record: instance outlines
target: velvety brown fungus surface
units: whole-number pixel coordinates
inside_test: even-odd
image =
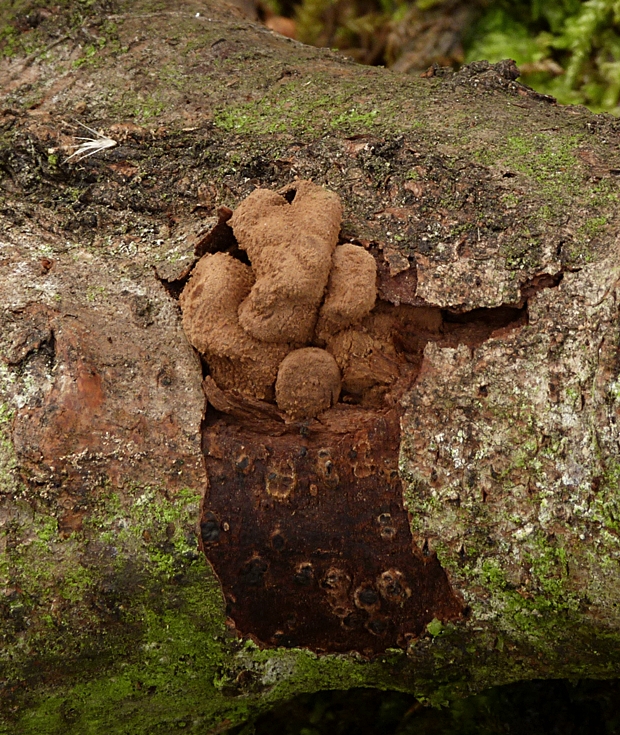
[[[190,280],[180,297],[183,314],[183,327],[190,342],[207,360],[211,374],[218,386],[261,398],[273,398],[273,387],[279,363],[289,350],[288,345],[277,345],[260,342],[243,330],[239,324],[237,315],[239,304],[248,294],[254,283],[254,277],[251,268],[225,253],[216,253],[203,256],[194,270]]]
[[[290,204],[284,196],[269,190],[257,189],[244,200],[234,212],[230,224],[240,247],[246,251],[251,262],[256,281],[249,294],[238,309],[241,326],[255,338],[268,342],[305,344],[311,340],[319,308],[329,276],[332,254],[337,243],[342,213],[339,196],[308,181],[300,181],[295,184],[294,200]]]
[[[191,344],[201,353],[218,388],[232,390],[257,399],[273,400],[276,390],[278,407],[296,421],[314,417],[338,401],[343,373],[345,391],[361,402],[369,391],[376,398],[400,373],[391,359],[390,317],[371,316],[376,300],[377,267],[373,255],[360,246],[348,243],[336,247],[342,213],[339,196],[308,181],[298,181],[280,193],[256,188],[220,226],[229,227],[230,240],[247,252],[251,265],[223,252],[202,256],[180,298],[185,331]],[[282,359],[297,347],[299,351],[281,366]],[[326,345],[328,351],[307,347],[311,344]]]
[[[376,295],[376,263],[374,257],[360,246],[347,243],[337,247],[334,252],[325,299],[320,311],[316,331],[318,339],[323,341],[328,334],[333,334],[356,323],[369,314],[375,305]]]
[[[276,383],[276,399],[278,407],[296,419],[305,419],[318,415],[337,403],[340,394],[341,382],[340,371],[334,357],[325,350],[310,347],[293,351],[286,356],[280,365]]]

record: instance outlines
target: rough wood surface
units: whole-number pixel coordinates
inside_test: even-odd
[[[191,732],[219,731],[298,692],[353,686],[395,687],[437,703],[492,684],[534,677],[601,677],[617,675],[620,650],[618,402],[618,228],[619,124],[582,108],[560,107],[517,83],[514,64],[473,64],[455,75],[433,69],[422,79],[359,66],[328,51],[305,47],[252,24],[224,2],[119,3],[71,3],[31,12],[16,2],[6,20],[13,55],[1,61],[0,164],[0,529],[1,717],[6,733],[152,733],[182,727]],[[226,393],[210,383],[183,333],[178,297],[196,260],[205,253],[235,249],[227,223],[233,209],[258,186],[278,190],[298,178],[309,179],[340,195],[345,213],[339,240],[357,243],[375,256],[378,270],[376,319],[392,337],[395,359],[378,363],[360,348],[358,365],[390,385],[366,405],[342,402],[295,434],[274,405]],[[64,162],[87,133],[78,122],[118,143],[87,158]]]

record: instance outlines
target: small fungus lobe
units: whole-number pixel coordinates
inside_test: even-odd
[[[332,260],[332,265],[325,299],[319,315],[319,319],[316,330],[317,336],[321,341],[330,334],[334,334],[357,323],[370,313],[375,306],[376,294],[376,263],[374,257],[361,247],[349,243],[336,247]]]
[[[303,344],[310,341],[331,268],[331,257],[337,243],[342,213],[339,196],[308,181],[296,182],[296,195],[290,204],[284,196],[269,190],[257,189],[241,203],[232,216],[230,224],[240,247],[246,251],[251,261],[256,281],[239,309],[239,319],[242,327],[255,338],[266,342]]]
[[[338,402],[341,386],[340,370],[333,356],[323,349],[310,347],[292,351],[280,364],[276,384],[276,400],[279,408],[285,411],[293,418],[302,420],[318,415]]]
[[[254,282],[252,269],[226,253],[207,254],[201,258],[180,298],[183,315],[183,326],[190,343],[206,358],[212,377],[221,389],[231,389],[262,399],[273,398],[273,387],[279,363],[290,349],[287,345],[277,345],[261,342],[243,330],[239,324],[237,313],[239,305],[248,294]]]

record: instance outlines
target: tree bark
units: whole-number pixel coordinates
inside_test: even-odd
[[[620,653],[618,401],[618,122],[581,108],[563,107],[517,83],[514,65],[475,63],[455,74],[435,68],[421,79],[357,65],[329,50],[310,48],[271,33],[222,2],[119,2],[13,12],[4,35],[12,54],[2,61],[0,256],[0,586],[2,718],[5,733],[154,733],[176,727],[217,733],[297,693],[355,686],[396,688],[437,704],[495,684],[530,678],[617,676]],[[235,246],[226,217],[255,188],[295,187],[295,179],[309,179],[340,195],[344,211],[340,241],[360,244],[376,257],[379,301],[373,315],[397,335],[394,375],[368,358],[373,381],[387,387],[366,403],[351,397],[305,425],[287,423],[272,405],[219,390],[183,334],[178,297],[198,256]],[[84,137],[109,137],[116,145],[84,158],[69,155]]]

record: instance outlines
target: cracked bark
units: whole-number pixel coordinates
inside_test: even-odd
[[[0,297],[0,512],[3,717],[9,732],[151,732],[176,725],[215,732],[297,692],[359,685],[403,688],[435,702],[517,678],[611,676],[617,673],[620,587],[618,575],[618,382],[617,121],[576,108],[561,108],[518,84],[512,64],[474,64],[455,76],[434,68],[422,80],[361,67],[324,50],[310,49],[270,34],[221,3],[186,3],[154,11],[145,4],[95,6],[77,25],[57,8],[18,25],[40,52],[2,61]],[[240,399],[215,388],[182,334],[177,298],[197,256],[236,247],[226,222],[235,206],[257,185],[279,189],[299,176],[338,192],[346,210],[340,238],[365,246],[378,261],[378,313],[395,336],[400,377],[373,406],[344,401],[306,426],[286,424],[271,404]],[[119,145],[79,163],[58,164],[78,134],[74,119],[104,130]]]

